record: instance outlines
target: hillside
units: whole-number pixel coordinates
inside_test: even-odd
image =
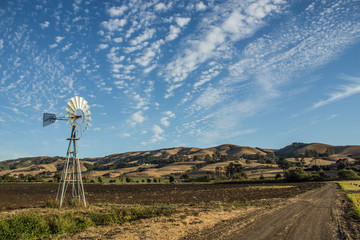
[[[319,143],[294,143],[283,148],[277,150],[257,148],[227,144],[206,148],[184,147],[168,148],[145,151],[138,151],[114,154],[105,157],[81,159],[81,165],[84,176],[90,179],[96,178],[100,176],[107,177],[118,177],[122,176],[141,177],[163,177],[172,174],[180,174],[187,172],[200,175],[207,174],[214,171],[217,166],[223,168],[231,162],[240,162],[243,167],[252,171],[249,175],[264,173],[278,173],[280,170],[274,162],[274,157],[285,157],[291,162],[296,162],[295,157],[304,156],[307,164],[312,164],[312,158],[328,157],[328,161],[322,160],[316,161],[322,165],[335,163],[337,159],[346,158],[352,160],[349,156],[354,157],[360,156],[360,146],[335,146]],[[30,157],[4,161],[0,162],[0,176],[7,175],[13,176],[40,175],[45,178],[54,176],[55,172],[61,171],[63,167],[65,159],[64,157],[50,157],[43,156],[39,157]]]

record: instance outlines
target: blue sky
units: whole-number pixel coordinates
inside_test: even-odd
[[[358,108],[360,100],[360,1],[285,1],[281,0],[207,1],[99,1],[82,0],[68,1],[19,1],[1,0],[0,8],[0,160],[29,156],[65,156],[70,132],[65,122],[59,121],[45,128],[42,127],[42,112],[50,112],[64,117],[66,104],[75,94],[84,97],[92,108],[92,126],[79,142],[79,157],[94,157],[130,151],[147,150],[178,146],[209,147],[226,143],[265,148],[279,148],[294,142],[320,142],[337,145],[360,145],[360,114]]]

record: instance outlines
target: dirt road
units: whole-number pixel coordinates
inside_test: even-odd
[[[360,233],[359,221],[347,218],[349,207],[344,195],[335,183],[327,183],[324,187],[315,189],[298,195],[292,198],[285,199],[281,198],[268,200],[266,206],[233,208],[224,206],[223,208],[186,207],[176,214],[141,220],[120,225],[88,229],[84,232],[73,235],[65,235],[60,239],[129,239],[133,240],[148,239],[169,239],[173,240],[182,239],[249,239],[253,240],[266,239],[309,239],[313,240],[350,239],[359,239]]]
[[[257,239],[258,240],[265,239],[269,240],[274,239],[290,239],[294,240],[299,239],[303,240],[308,239],[325,239],[323,240],[339,239],[336,220],[334,216],[334,208],[336,204],[337,196],[337,186],[333,183],[329,183],[323,188],[305,193],[293,199],[287,204],[265,212],[261,211],[256,212],[250,215],[232,219],[218,224],[210,229],[206,229],[196,234],[184,238],[187,239],[240,239],[244,240],[249,239]]]

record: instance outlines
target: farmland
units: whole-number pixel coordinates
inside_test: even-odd
[[[254,185],[234,183],[229,183],[225,184],[85,184],[86,197],[89,204],[102,203],[129,204],[143,204],[150,205],[158,203],[171,203],[182,204],[217,201],[230,203],[236,201],[254,201],[264,199],[269,199],[288,198],[312,189],[320,187],[322,183],[307,183],[267,184],[267,188],[262,188],[263,184]],[[57,190],[58,184],[48,183],[2,183],[0,186],[0,210],[5,210],[44,206],[47,200],[55,199]]]
[[[350,238],[359,233],[359,224],[353,222],[349,231],[348,219],[344,220],[342,212],[347,211],[338,204],[344,200],[338,199],[338,188],[336,184],[332,183],[304,182],[300,183],[279,183],[254,184],[234,182],[212,184],[206,183],[171,184],[167,183],[93,184],[85,184],[86,195],[89,205],[87,209],[78,208],[50,209],[43,206],[50,200],[55,200],[58,184],[50,183],[0,183],[0,223],[10,217],[12,222],[20,221],[22,217],[42,224],[38,237],[54,237],[62,239],[141,239],[205,239],[214,238],[231,239],[235,236],[245,236],[254,237],[260,235],[266,238],[275,233],[264,230],[271,229],[276,232],[277,239],[284,239],[288,236],[300,236],[299,232],[304,231],[310,234],[316,232],[319,239],[336,239],[335,234],[341,234]],[[342,233],[337,233],[336,224],[341,224]],[[311,227],[309,231],[305,231],[308,223]],[[74,229],[67,229],[71,225]],[[53,226],[55,220],[57,226]]]

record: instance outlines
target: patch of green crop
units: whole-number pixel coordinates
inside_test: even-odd
[[[352,194],[347,194],[347,198],[352,202],[352,206],[354,211],[359,219],[360,217],[360,193],[350,193]]]
[[[335,182],[338,183],[342,190],[347,191],[360,191],[360,181],[339,181]]]
[[[351,201],[352,207],[355,213],[360,220],[360,181],[352,180],[354,181],[339,181],[335,182],[338,183],[342,190],[343,190],[346,192],[351,192],[346,194],[346,197]]]
[[[75,233],[83,231],[92,226],[103,226],[123,223],[145,218],[149,218],[162,215],[168,215],[177,211],[175,205],[163,204],[152,205],[154,206],[131,205],[129,206],[113,205],[98,207],[79,211],[73,210],[60,210],[56,213],[52,212],[53,213],[42,214],[33,212],[6,217],[0,219],[0,239],[47,239],[66,233]]]

